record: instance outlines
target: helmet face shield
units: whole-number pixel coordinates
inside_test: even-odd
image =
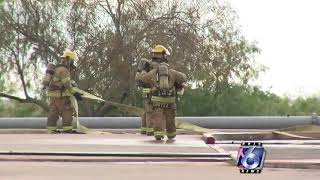
[[[154,53],[153,51],[152,56],[154,58],[162,58],[163,57],[163,53]]]
[[[163,61],[162,58],[157,57],[153,56],[152,58],[152,62],[159,63],[161,63]]]

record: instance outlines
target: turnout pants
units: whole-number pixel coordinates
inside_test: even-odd
[[[69,96],[66,96],[62,97],[50,97],[50,110],[48,115],[47,124],[47,128],[50,132],[51,131],[57,130],[57,122],[59,118],[60,114],[62,117],[63,127],[63,131],[71,131],[72,129],[73,113],[73,109],[71,105],[70,97]]]
[[[152,106],[150,100],[151,99],[145,98],[144,101],[144,109],[145,111],[142,117],[141,130],[141,134],[153,135],[154,131],[153,124],[154,124],[151,118],[151,116],[153,109],[152,111]]]
[[[151,114],[151,120],[153,121],[154,125],[154,134],[155,138],[164,138],[164,137],[166,134],[169,139],[173,139],[176,135],[176,128],[175,123],[176,109],[174,104],[174,107],[164,108],[157,108],[159,107],[154,108],[154,109]]]

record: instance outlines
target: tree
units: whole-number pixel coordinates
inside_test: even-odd
[[[294,106],[290,106],[290,102],[288,98],[282,98],[272,93],[267,91],[263,91],[258,87],[249,87],[236,85],[232,85],[232,86],[219,94],[215,95],[211,90],[205,89],[193,89],[188,90],[184,96],[178,103],[178,114],[185,116],[236,116],[269,115],[279,115],[283,116],[285,115],[292,114],[292,109],[294,112]],[[300,110],[304,112],[304,114],[311,114],[309,108],[300,108]],[[311,103],[310,107],[316,106],[316,103]],[[296,100],[292,102],[294,103]]]
[[[173,1],[169,0],[162,1],[106,0],[87,1],[83,0],[72,1],[22,0],[12,1],[6,0],[0,10],[1,35],[0,55],[2,59],[2,76],[10,79],[14,76],[19,78],[18,88],[23,89],[25,98],[10,97],[8,92],[2,92],[0,96],[17,100],[21,102],[33,102],[46,109],[45,98],[33,98],[30,94],[40,96],[39,88],[40,75],[34,77],[34,73],[41,74],[48,62],[57,62],[62,51],[67,48],[77,51],[79,55],[78,68],[76,73],[75,80],[79,87],[85,90],[89,90],[108,100],[136,105],[139,99],[134,80],[138,60],[142,57],[150,57],[149,49],[156,44],[162,44],[171,49],[172,53],[170,60],[171,66],[187,74],[190,85],[196,85],[196,88],[207,88],[218,94],[234,83],[247,84],[248,80],[254,78],[259,70],[254,61],[254,57],[259,51],[255,44],[247,41],[241,34],[237,16],[228,3],[221,3],[217,0],[197,0],[192,2],[180,0]],[[91,103],[86,101],[81,115],[102,116],[110,111],[110,105]],[[18,79],[12,79],[15,83]]]

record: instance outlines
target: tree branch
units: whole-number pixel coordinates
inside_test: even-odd
[[[29,97],[27,90],[27,89],[24,77],[23,71],[20,64],[19,58],[20,50],[19,45],[20,47],[20,35],[18,34],[17,44],[16,48],[16,52],[14,54],[17,67],[18,73],[20,77],[20,79],[22,83],[23,88],[25,96],[26,96],[26,99],[30,98]]]
[[[14,96],[3,93],[0,93],[0,97],[2,97],[13,100],[18,101],[20,103],[33,103],[37,105],[43,109],[48,112],[49,110],[49,106],[44,102],[40,100],[33,98],[29,97],[28,99],[24,99]]]
[[[15,96],[7,95],[9,94],[0,93],[0,97],[5,97],[3,98],[11,99],[17,101],[21,103],[25,103],[29,100],[26,99],[23,99]]]
[[[39,46],[41,46],[51,55],[56,59],[57,59],[58,61],[59,57],[57,53],[59,49],[60,48],[56,47],[52,44],[45,40],[41,38],[36,35],[31,34],[29,34],[33,32],[30,32],[21,25],[23,24],[18,24],[20,23],[14,21],[14,19],[10,16],[6,14],[5,15],[5,20],[7,21],[6,24],[12,28],[18,33],[20,33],[24,36],[31,42]],[[53,50],[51,49],[52,47],[53,49]]]

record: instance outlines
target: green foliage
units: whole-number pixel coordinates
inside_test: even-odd
[[[320,114],[320,99],[316,97],[300,98],[292,100],[286,97],[280,97],[267,91],[263,91],[257,87],[235,86],[228,87],[223,91],[219,93],[206,89],[186,89],[185,94],[179,98],[177,105],[178,109],[178,116],[273,116],[277,115],[281,116],[290,115],[311,115],[312,113],[316,113]],[[20,117],[43,116],[48,115],[41,108],[34,104],[24,103],[20,103],[13,101],[0,99],[0,117]],[[142,107],[142,95],[140,90],[131,90],[134,94],[133,99],[128,99],[123,103],[134,106]],[[114,107],[110,107],[107,113],[107,116],[135,116],[128,112],[124,112]],[[88,112],[89,109],[84,105],[89,102],[84,101],[80,103],[80,116],[94,116]],[[97,108],[103,104],[96,101],[90,101],[93,109]]]
[[[320,99],[316,97],[300,98],[302,97],[298,98],[291,103],[290,113],[288,114],[293,115],[309,115],[314,112],[318,114],[320,113]]]
[[[0,99],[0,117],[40,117],[47,116],[47,115],[43,110],[42,108],[32,103],[19,103],[15,101],[9,100],[4,100]]]
[[[221,93],[217,94],[207,89],[190,89],[186,90],[184,95],[178,103],[178,115],[185,116],[254,116],[265,115],[269,116],[280,115],[309,115],[315,112],[320,114],[320,100],[314,97],[306,98],[299,98],[291,101],[286,97],[280,97],[267,91],[263,91],[257,87],[232,86],[225,89]]]

